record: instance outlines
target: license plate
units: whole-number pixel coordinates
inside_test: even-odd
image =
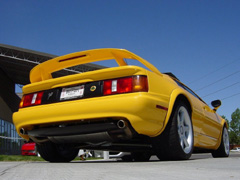
[[[64,100],[78,98],[83,96],[84,92],[84,85],[82,85],[80,86],[71,87],[67,88],[63,88],[61,93],[60,100]]]

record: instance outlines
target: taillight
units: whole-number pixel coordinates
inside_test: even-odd
[[[147,92],[148,90],[148,86],[147,77],[145,76],[134,76],[130,77],[126,77],[117,79],[107,80],[104,81],[103,90],[103,94],[106,95],[119,94],[123,93],[138,92]]]
[[[32,106],[36,105],[40,105],[41,103],[42,98],[43,94],[43,90],[42,92],[38,92],[30,94],[24,95],[21,101],[19,106],[20,108]]]

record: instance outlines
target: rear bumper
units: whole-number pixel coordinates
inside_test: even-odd
[[[43,125],[52,125],[64,123],[69,123],[89,121],[93,122],[102,119],[110,118],[115,119],[120,119],[122,118],[127,119],[133,128],[137,133],[149,136],[155,136],[159,134],[162,130],[164,120],[167,113],[167,109],[162,109],[156,108],[160,106],[168,108],[168,102],[165,97],[155,96],[148,93],[129,93],[131,94],[114,95],[87,99],[83,99],[63,102],[45,105],[41,105],[33,107],[23,108],[21,109],[13,115],[13,121],[19,134],[24,138],[29,139],[28,135],[24,135],[20,134],[20,129],[23,128],[28,131],[33,129],[34,126]]]
[[[80,143],[88,143],[113,142],[115,141],[131,139],[135,133],[125,120],[120,120],[115,122],[110,122],[92,123],[90,122],[86,124],[67,124],[58,126],[40,127],[34,129],[26,132],[27,135],[33,140],[38,143],[44,142],[49,140],[55,143],[75,143],[73,144]]]
[[[22,150],[21,154],[23,155],[30,156],[36,156],[37,155],[35,151],[32,151]]]

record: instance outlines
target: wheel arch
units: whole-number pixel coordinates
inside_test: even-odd
[[[162,129],[165,129],[167,125],[172,114],[176,104],[181,101],[185,103],[188,108],[189,109],[191,118],[192,118],[192,105],[190,99],[184,91],[175,90],[171,95],[168,109],[168,112],[165,119],[164,124],[164,128]]]
[[[186,96],[182,95],[184,94],[179,94],[179,95],[176,99],[175,104],[174,102],[174,106],[179,102],[181,101],[185,103],[185,105],[187,105],[189,112],[190,110],[190,116],[192,113],[192,108],[190,103]]]
[[[176,91],[172,93],[170,97],[168,113],[165,119],[163,131],[160,135],[153,140],[154,144],[155,152],[157,156],[160,160],[184,160],[189,159],[192,153],[194,145],[194,138],[193,127],[188,128],[187,138],[185,134],[184,125],[179,123],[188,120],[188,125],[192,126],[191,119],[188,118],[192,116],[192,110],[191,101],[190,101],[187,93],[185,93],[180,89],[175,89]],[[180,111],[184,113],[180,120],[178,116]],[[180,134],[179,130],[180,126],[182,130]],[[187,140],[187,143],[183,142]]]

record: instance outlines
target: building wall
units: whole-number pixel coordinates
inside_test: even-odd
[[[20,102],[20,98],[16,95],[15,90],[15,83],[8,77],[4,71],[0,69],[0,82],[1,86],[0,91],[0,118],[6,120],[4,121],[12,122],[12,113],[17,111],[18,110],[18,106]]]
[[[19,137],[16,131],[15,127],[12,123],[5,121],[1,119],[0,120],[0,154],[9,155],[20,155],[21,153],[21,147],[24,142],[22,138]]]
[[[0,119],[3,119],[9,122],[12,122],[12,112],[8,105],[6,103],[0,95]]]
[[[15,83],[8,77],[4,71],[0,69],[0,82],[1,86],[0,91],[0,154],[4,154],[8,155],[13,154],[21,154],[21,147],[23,143],[23,139],[19,137],[13,124],[12,123],[12,116],[13,112],[17,111],[20,100],[20,99],[15,93]]]
[[[15,126],[11,123],[12,121],[12,111],[5,101],[4,101],[2,97],[0,95],[0,154],[9,155],[16,155],[21,154],[21,147],[23,143],[23,139],[19,137],[16,131]]]

